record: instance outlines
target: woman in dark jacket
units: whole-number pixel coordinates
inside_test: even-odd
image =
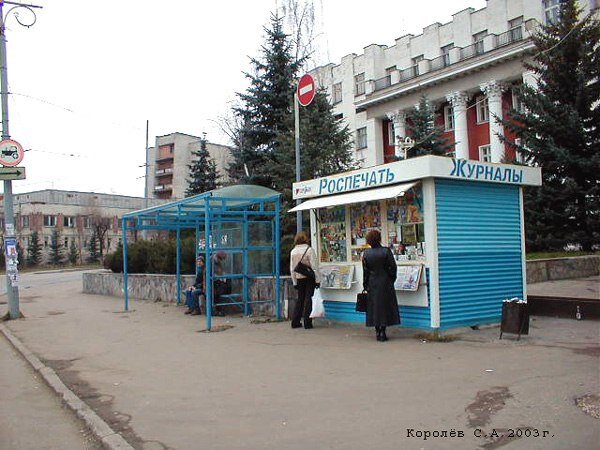
[[[400,319],[394,284],[397,274],[397,267],[393,256],[389,248],[381,246],[381,233],[376,230],[372,230],[367,233],[366,240],[371,248],[364,251],[363,258],[363,288],[367,291],[368,295],[366,318],[366,327],[376,327],[377,340],[382,342],[388,340],[386,333],[386,326],[400,324]]]

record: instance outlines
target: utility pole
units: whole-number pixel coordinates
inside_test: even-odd
[[[41,8],[41,6],[32,5],[0,0],[0,90],[2,117],[2,140],[10,139],[9,126],[8,97],[7,60],[5,26],[6,20],[11,12],[21,8],[25,9],[31,13],[33,21],[29,23],[21,21],[18,14],[15,14],[15,19],[21,26],[30,27],[35,24],[36,18],[34,8]],[[4,180],[4,212],[5,224],[4,239],[16,239],[15,232],[12,187],[12,180]],[[6,258],[7,263],[6,284],[7,295],[10,319],[18,319],[21,315],[19,307],[18,272],[14,272],[14,278],[9,273],[8,258]],[[3,10],[4,4],[11,5],[11,8],[4,14]]]
[[[145,200],[144,202],[145,206],[143,207],[148,208],[149,204],[149,185],[148,187],[149,179],[149,165],[150,161],[149,154],[149,119],[146,122],[146,129],[145,162],[145,166],[144,189],[144,196]],[[142,239],[147,239],[147,230],[143,228],[142,233]]]

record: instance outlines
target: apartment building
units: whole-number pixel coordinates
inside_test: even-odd
[[[148,149],[148,175],[146,179],[146,195],[150,198],[177,200],[185,197],[185,192],[188,186],[189,167],[193,160],[193,153],[199,150],[202,138],[178,132],[156,137],[156,145]],[[226,146],[207,142],[206,146],[210,155],[215,161],[220,178],[220,182],[226,182],[228,178],[226,170],[231,157],[230,148]]]
[[[78,251],[80,262],[84,262],[89,254],[89,243],[94,229],[104,232],[103,241],[104,254],[113,251],[122,240],[121,219],[123,214],[137,210],[165,203],[164,200],[97,193],[57,190],[50,189],[17,194],[13,195],[15,230],[18,241],[25,252],[30,242],[31,234],[36,230],[43,248],[43,257],[46,262],[50,252],[51,238],[54,231],[58,231],[65,257],[73,241]],[[1,233],[4,229],[4,215],[0,217]],[[0,197],[0,210],[3,210],[4,197]]]
[[[436,123],[443,128],[445,138],[455,145],[453,154],[458,158],[497,162],[505,158],[520,158],[498,138],[505,130],[493,117],[505,117],[510,107],[519,108],[514,90],[522,83],[536,84],[532,74],[526,70],[523,63],[532,57],[534,49],[530,34],[539,24],[558,20],[561,0],[487,0],[487,7],[477,10],[468,8],[453,15],[452,21],[444,24],[434,23],[424,28],[420,35],[409,34],[397,38],[392,46],[372,44],[365,47],[362,54],[350,54],[342,58],[340,64],[330,64],[315,69],[312,73],[319,84],[327,89],[336,114],[343,119],[355,133],[355,158],[365,166],[382,164],[403,156],[402,142],[407,135],[406,126],[407,111],[416,106],[423,94],[434,105],[438,118]],[[598,0],[581,0],[580,5],[586,13],[598,10]]]

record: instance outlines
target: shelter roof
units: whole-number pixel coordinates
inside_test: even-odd
[[[240,212],[251,210],[256,205],[261,205],[278,200],[281,194],[271,189],[256,185],[232,185],[161,205],[132,212],[123,215],[123,219],[137,219],[139,225],[146,221],[145,225],[151,226],[166,225],[179,226],[189,225],[205,218],[207,212],[214,216],[239,215]]]

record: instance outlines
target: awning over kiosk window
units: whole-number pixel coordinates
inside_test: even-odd
[[[343,194],[333,195],[310,199],[291,209],[287,212],[292,212],[304,210],[322,208],[355,203],[361,203],[369,201],[393,198],[403,195],[406,191],[415,186],[418,182],[408,183],[354,192]]]

